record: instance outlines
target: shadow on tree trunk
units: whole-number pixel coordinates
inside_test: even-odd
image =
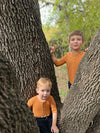
[[[26,104],[21,94],[20,93],[20,88],[19,81],[20,80],[16,79],[16,74],[14,69],[10,64],[10,62],[0,53],[0,133],[37,133],[35,132],[39,133],[39,130],[36,122],[33,116],[33,115]]]

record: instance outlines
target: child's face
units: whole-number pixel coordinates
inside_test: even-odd
[[[46,100],[50,94],[51,88],[47,85],[41,85],[43,86],[39,86],[39,88],[37,88],[37,92],[40,99],[41,100]]]
[[[81,36],[78,35],[74,35],[70,37],[69,45],[71,46],[72,50],[80,50],[81,45],[84,44],[84,41],[83,41]]]

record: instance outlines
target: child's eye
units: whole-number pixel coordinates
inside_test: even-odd
[[[74,39],[74,38],[70,40],[72,41],[76,40]]]
[[[82,39],[79,39],[81,38],[77,39],[79,41]]]

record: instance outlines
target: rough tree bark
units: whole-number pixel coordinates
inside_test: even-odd
[[[33,120],[33,116],[34,115],[30,114],[29,110],[26,105],[27,100],[31,97],[37,93],[35,93],[36,83],[37,81],[41,76],[50,78],[53,84],[52,94],[57,102],[57,108],[60,101],[60,99],[57,85],[56,80],[53,64],[50,54],[49,48],[44,35],[42,31],[38,1],[36,0],[0,0],[0,50],[3,55],[9,60],[15,70],[16,79],[19,79],[19,85],[20,91],[16,92],[17,90],[17,82],[15,88],[15,84],[9,93],[5,91],[10,88],[8,88],[0,87],[0,91],[3,91],[3,95],[1,92],[0,95],[0,102],[1,100],[0,107],[0,131],[6,133],[11,132],[22,133],[24,132],[29,133],[33,131],[34,133],[39,132],[37,127],[35,130],[35,121]],[[6,78],[7,75],[4,75],[0,73],[0,76]],[[6,83],[2,83],[2,77],[0,80],[0,84],[4,84]],[[3,97],[7,95],[8,99],[7,100]],[[7,87],[8,85],[11,87],[7,81]],[[21,101],[21,97],[23,96],[22,100]],[[2,71],[3,67],[0,70]],[[16,103],[14,106],[14,102]],[[16,81],[15,79],[13,82]],[[9,80],[11,79],[6,79]],[[28,119],[29,116],[29,121]],[[33,128],[34,125],[34,130]]]
[[[61,116],[60,123],[61,133],[100,133],[100,27],[99,29],[92,43],[91,43],[88,51],[80,63],[74,82],[69,92],[69,93],[64,102],[64,105],[61,112]],[[89,128],[89,125],[93,123],[93,126],[92,124]]]
[[[59,94],[57,86],[55,74],[53,64],[48,46],[44,35],[42,29],[40,18],[38,0],[0,0],[0,50],[2,54],[0,54],[1,61],[0,62],[0,101],[1,99],[0,106],[0,130],[5,133],[12,132],[20,133],[33,131],[38,133],[38,129],[32,114],[27,107],[25,103],[31,97],[35,94],[36,83],[38,79],[42,76],[50,78],[53,84],[52,90],[52,94],[56,100],[57,106],[61,105]],[[65,100],[63,108],[61,114],[61,118],[59,124],[60,129],[62,133],[99,133],[100,131],[100,115],[100,71],[100,28],[87,53],[82,61],[80,65],[74,82],[68,96]],[[13,66],[7,65],[4,57],[2,55],[6,56],[6,57]],[[94,118],[94,123],[92,127],[88,128],[90,123]],[[14,68],[15,74],[12,71],[12,67]],[[2,70],[6,67],[6,70]],[[7,76],[11,74],[13,76]],[[26,130],[23,130],[24,126]],[[18,79],[18,83],[16,79]]]
[[[24,101],[20,94],[20,87],[19,82],[16,78],[15,74],[14,67],[11,66],[9,61],[1,54],[1,51],[0,54],[0,133],[37,133],[35,132],[39,133],[39,130],[33,116],[32,117],[32,113],[27,106]]]
[[[53,84],[52,94],[53,94],[56,101],[60,102],[59,94],[57,86],[55,74],[51,56],[50,57],[50,53],[49,48],[42,30],[38,1],[36,0],[9,0],[0,0],[0,51],[9,59],[13,66],[16,70],[16,75],[20,80],[20,84],[21,92],[24,97],[26,101],[35,94],[36,83],[37,81],[41,76],[50,78]]]

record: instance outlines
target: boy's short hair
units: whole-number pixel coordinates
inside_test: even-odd
[[[69,36],[69,40],[70,42],[70,38],[75,35],[78,35],[82,37],[82,41],[84,41],[84,39],[83,32],[79,31],[80,30],[76,30],[72,32],[71,32]]]
[[[40,78],[37,82],[37,88],[38,88],[40,87],[38,86],[47,85],[51,88],[52,88],[52,83],[50,79],[46,78]]]

